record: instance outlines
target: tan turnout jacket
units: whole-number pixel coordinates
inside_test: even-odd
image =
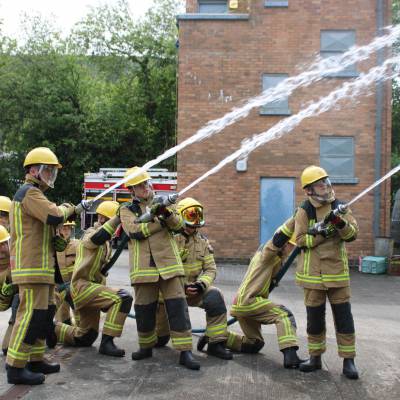
[[[52,240],[54,236],[56,226],[66,221],[74,212],[74,206],[66,204],[59,206],[49,201],[43,193],[45,189],[40,181],[28,174],[24,183],[17,191],[12,202],[10,213],[11,257],[11,263],[12,279],[15,284],[28,284],[33,283],[54,284],[55,262]]]
[[[84,237],[79,241],[74,269],[71,282],[71,294],[76,311],[88,304],[92,298],[98,295],[105,283],[105,277],[100,271],[110,259],[112,250],[110,240],[120,222],[119,216],[115,216],[103,225],[97,223],[86,231]]]
[[[59,267],[60,273],[64,282],[70,282],[72,277],[76,255],[77,248],[79,241],[76,239],[71,239],[68,243],[64,251],[56,253],[57,261]]]
[[[178,245],[182,259],[185,275],[185,279],[186,283],[192,283],[197,281],[202,282],[206,290],[214,282],[217,270],[212,248],[207,238],[197,231],[195,234],[191,235],[179,234],[175,235],[175,239]]]
[[[139,215],[146,212],[146,207],[148,204],[134,200],[131,205],[125,205],[121,207],[120,214],[122,226],[126,234],[130,236],[129,247],[130,266],[131,266],[130,276],[131,284],[151,282],[157,282],[161,276],[165,280],[178,276],[184,276],[184,272],[180,256],[178,247],[173,237],[173,231],[177,231],[182,228],[183,224],[182,218],[174,209],[169,217],[162,221],[155,217],[154,222],[136,224],[135,221]]]
[[[330,237],[326,238],[321,235],[314,236],[307,234],[308,228],[313,226],[315,222],[321,221],[330,212],[332,208],[331,204],[322,205],[310,198],[309,201],[315,210],[315,217],[311,219],[307,213],[305,203],[299,207],[295,219],[295,234],[297,246],[303,249],[297,262],[296,283],[300,286],[311,289],[323,289],[331,287],[345,287],[350,285],[348,261],[347,255],[345,247],[345,242],[355,240],[358,232],[358,225],[350,210],[340,217],[347,222],[342,229],[336,229]]]
[[[236,295],[231,311],[231,315],[235,316],[239,316],[250,311],[254,311],[264,306],[269,296],[269,290],[272,280],[280,270],[282,263],[282,258],[279,253],[280,249],[273,244],[272,239],[259,248],[251,260],[248,269]],[[278,229],[290,239],[294,231],[294,218],[290,218]]]

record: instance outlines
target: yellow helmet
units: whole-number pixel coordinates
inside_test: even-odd
[[[8,213],[10,212],[11,204],[11,200],[9,197],[5,196],[0,196],[0,211],[3,211]]]
[[[177,207],[178,212],[180,213],[186,225],[194,227],[202,227],[205,223],[203,213],[203,205],[196,200],[192,198],[188,197],[189,198],[185,198],[178,202]]]
[[[9,233],[6,228],[2,225],[0,225],[0,243],[2,243],[10,239],[10,237]]]
[[[329,176],[326,171],[322,168],[317,166],[312,165],[304,169],[304,170],[301,175],[301,184],[303,189],[307,186],[321,179],[326,178]]]
[[[104,216],[108,218],[111,218],[115,216],[117,211],[119,207],[119,203],[115,201],[103,201],[103,202],[99,204],[96,210],[96,213]]]
[[[67,221],[63,223],[63,226],[76,226],[76,225],[75,221]]]
[[[26,167],[31,165],[40,164],[50,165],[54,165],[58,168],[62,168],[62,166],[59,162],[56,156],[49,148],[45,147],[38,147],[33,149],[26,155],[25,160],[23,166]]]
[[[129,179],[125,182],[125,187],[134,186],[151,179],[151,178],[147,171],[142,171],[144,172],[140,172],[140,174],[134,177]],[[131,168],[130,168],[125,172],[124,177],[125,178],[134,173],[140,170],[140,167],[136,166]]]

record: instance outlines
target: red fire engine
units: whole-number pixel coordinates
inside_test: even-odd
[[[84,180],[83,199],[87,200],[91,200],[99,194],[113,185],[118,181],[124,178],[126,168],[101,168],[97,173],[85,173]],[[156,194],[172,194],[176,192],[177,186],[177,172],[170,172],[166,169],[161,168],[159,169],[154,168],[148,171],[151,177],[154,190]],[[117,201],[121,203],[131,201],[131,196],[126,187],[123,185],[118,187],[103,197],[97,202],[93,204],[90,210],[82,215],[81,224],[82,230],[86,229],[94,223],[96,217],[95,210],[100,201],[109,200]]]

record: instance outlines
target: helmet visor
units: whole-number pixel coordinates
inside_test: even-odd
[[[182,211],[182,216],[184,221],[186,225],[196,227],[203,226],[204,224],[203,210],[202,207],[196,206],[191,206],[193,207],[189,207]]]
[[[310,185],[312,190],[312,195],[316,200],[324,202],[326,201],[330,201],[334,195],[330,179],[328,177],[319,180]]]
[[[58,168],[54,165],[50,165],[42,164],[39,169],[39,176],[42,181],[48,186],[51,188],[54,188],[54,184],[56,180],[58,172]]]

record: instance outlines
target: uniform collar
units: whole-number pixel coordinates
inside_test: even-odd
[[[25,183],[29,183],[34,185],[34,186],[39,188],[42,192],[46,191],[48,188],[48,186],[43,182],[28,173],[25,177]]]

